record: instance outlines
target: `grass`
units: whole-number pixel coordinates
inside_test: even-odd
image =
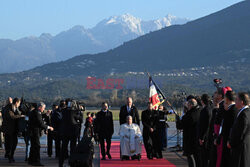
[[[113,115],[113,120],[115,121],[119,121],[119,114],[120,110],[111,110],[111,111]],[[169,115],[168,116],[168,121],[170,122],[174,122],[175,120],[175,115],[173,114]],[[93,109],[89,110],[88,109],[83,113],[85,114],[84,117],[86,117],[86,113],[88,112],[95,113],[99,112],[101,110],[94,110],[96,109],[91,110]],[[141,116],[142,110],[138,110],[140,119],[141,119]]]

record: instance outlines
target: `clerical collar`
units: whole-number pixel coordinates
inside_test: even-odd
[[[109,110],[102,110],[103,112],[107,112]]]
[[[237,118],[239,116],[242,111],[250,107],[247,105],[245,106],[241,109],[237,115]]]

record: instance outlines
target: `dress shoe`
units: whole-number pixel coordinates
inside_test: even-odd
[[[129,156],[122,156],[122,160],[129,160],[130,159]]]
[[[105,156],[104,158],[103,156],[101,160],[106,160]]]
[[[37,163],[33,163],[30,165],[35,166],[45,166],[39,162],[35,162]]]
[[[134,155],[132,156],[131,157],[132,161],[133,160],[137,159],[137,157],[138,156]]]
[[[113,158],[111,156],[110,153],[106,153],[106,154],[110,160],[111,159]]]
[[[15,162],[14,158],[9,158],[9,163],[11,163]]]

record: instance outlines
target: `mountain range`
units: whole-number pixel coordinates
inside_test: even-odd
[[[77,56],[67,60],[56,63],[50,63],[25,72],[27,74],[38,73],[43,76],[55,77],[84,76],[91,76],[106,75],[131,71],[139,72],[147,70],[150,71],[162,71],[175,69],[210,66],[218,66],[227,63],[238,62],[238,61],[247,63],[250,57],[250,1],[244,1],[230,7],[202,18],[189,22],[183,25],[174,25],[146,34],[128,42],[125,42],[117,48],[111,49],[106,52],[95,54],[85,54]]]
[[[80,25],[75,26],[54,36],[48,33],[44,33],[39,37],[26,37],[16,40],[4,39],[0,39],[0,73],[17,72],[30,69],[47,63],[65,60],[77,55],[86,54],[92,54],[106,51],[116,47],[127,41],[148,33],[152,31],[158,30],[171,25],[178,24],[183,24],[189,21],[189,19],[183,18],[179,18],[175,16],[169,15],[160,19],[147,21],[142,20],[129,14],[125,14],[120,16],[113,16],[99,22],[95,27],[87,29]]]

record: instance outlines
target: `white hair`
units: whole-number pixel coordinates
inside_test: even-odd
[[[132,117],[133,116],[129,115],[127,117],[127,121],[130,117],[132,120]]]
[[[44,102],[40,102],[38,105],[38,109],[40,107],[46,107],[46,106]]]

